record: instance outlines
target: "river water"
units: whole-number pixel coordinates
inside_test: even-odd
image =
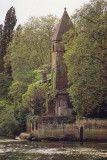
[[[0,138],[0,160],[107,160],[107,145],[106,143],[102,143],[86,142],[82,145],[79,144],[81,143],[75,142],[45,142],[47,141],[39,142],[33,142],[16,140],[10,139]]]

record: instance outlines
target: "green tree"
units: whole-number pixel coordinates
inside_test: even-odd
[[[12,33],[17,20],[16,19],[15,11],[14,7],[11,7],[8,11],[6,15],[3,29],[2,34],[1,40],[0,43],[0,57],[1,61],[0,66],[0,71],[2,72],[4,69],[4,65],[3,67],[4,63],[3,58],[6,53],[6,50],[10,41],[12,40]]]
[[[11,62],[12,72],[12,76],[14,81],[19,81],[29,84],[32,82],[35,77],[34,73],[33,71],[38,69],[41,65],[47,64],[50,65],[49,63],[50,45],[50,38],[52,34],[55,27],[54,25],[56,20],[56,18],[52,16],[43,17],[45,18],[45,20],[41,20],[44,18],[36,18],[32,17],[26,24],[24,27],[22,27],[20,26],[15,33],[12,41],[9,45],[6,56],[5,57],[5,67],[8,68],[8,66]],[[50,35],[46,35],[47,29],[46,31],[44,27],[46,23],[50,27],[50,31],[49,33]],[[47,20],[47,22],[43,22]],[[49,19],[49,23],[48,21]],[[52,27],[53,25],[53,29]]]
[[[14,103],[14,104],[21,103],[22,97],[22,96],[27,90],[26,84],[21,82],[15,82],[13,83],[12,83],[11,87],[9,89],[9,93],[8,94],[12,99]]]
[[[0,28],[0,44],[1,42],[3,30],[3,25],[1,23]]]
[[[44,32],[43,31],[44,40],[47,41],[47,45],[49,46],[48,57],[49,61],[48,59],[49,62],[48,62],[51,66],[51,40],[54,32],[57,24],[58,24],[58,20],[59,21],[57,17],[53,17],[52,15],[48,15],[47,17],[41,17],[41,23],[43,20],[42,26],[41,24],[41,28]]]
[[[28,108],[28,109],[32,116],[35,115],[45,115],[46,111],[46,102],[47,94],[49,91],[51,86],[49,85],[51,84],[45,83],[41,83],[35,82],[37,83],[30,84],[27,91],[23,96],[22,98],[23,100],[23,105]]]
[[[73,20],[75,24],[75,30],[73,30],[69,31],[69,37],[66,47],[67,51],[65,55],[65,60],[68,67],[68,78],[70,87],[68,90],[72,102],[75,110],[79,116],[100,116],[104,117],[106,112],[105,104],[107,101],[107,97],[106,92],[107,88],[106,83],[107,76],[106,71],[107,66],[106,62],[107,62],[106,58],[107,48],[107,33],[106,35],[107,27],[107,12],[104,12],[104,8],[106,4],[103,0],[92,0],[90,4],[87,4],[83,6],[79,11],[78,9],[76,13],[73,17]],[[66,39],[67,35],[65,35]]]
[[[17,121],[14,115],[14,108],[11,104],[10,106],[8,101],[0,101],[0,127],[2,131],[2,133],[6,135],[6,134],[10,135],[8,134],[12,135],[10,134],[15,134],[18,127],[19,122]]]
[[[12,83],[12,77],[7,74],[8,73],[3,72],[1,73],[0,74],[0,100],[3,100],[4,98],[4,100],[8,99],[8,94],[9,88],[8,90],[9,87]]]
[[[1,52],[1,43],[3,30],[3,25],[1,23],[0,28],[0,52]],[[1,53],[0,54],[0,65],[2,62],[2,58]],[[1,68],[0,71],[2,70]]]
[[[2,107],[2,112],[0,113],[1,121],[2,123],[2,120],[5,122],[0,126],[2,127],[7,124],[7,129],[4,130],[4,132],[8,133],[17,133],[17,134],[23,131],[25,131],[26,121],[26,117],[28,113],[28,109],[30,108],[22,104],[22,97],[28,93],[27,89],[29,85],[30,84],[34,85],[31,83],[34,82],[38,81],[42,79],[41,72],[41,71],[46,70],[50,73],[50,66],[49,68],[50,62],[49,58],[50,52],[50,42],[55,26],[57,19],[55,19],[57,18],[50,15],[46,17],[35,18],[33,17],[29,19],[29,21],[22,27],[20,24],[17,28],[16,31],[12,32],[12,40],[9,42],[8,47],[6,51],[6,55],[2,58],[5,62],[4,66],[6,71],[8,72],[9,66],[11,66],[13,82],[11,80],[12,84],[9,88],[8,81],[10,76],[9,76],[4,72],[3,71],[0,75],[1,79],[0,80],[2,87],[2,93],[4,93],[6,88],[8,92],[8,97],[7,94],[5,98],[9,99],[8,105],[7,103],[6,105],[9,110],[8,109],[6,113],[5,107]],[[46,109],[44,105],[46,97],[45,93],[46,89],[46,88],[43,84],[43,87],[38,87],[38,85],[34,88],[38,89],[35,92],[36,96],[34,95],[32,96],[36,97],[35,103],[35,108],[34,106],[29,109],[32,110],[37,114],[40,115],[46,111]],[[11,117],[11,116],[9,117],[9,116],[10,112],[14,121],[14,122],[13,126],[15,123],[15,130],[13,131],[11,127],[11,123],[7,123]],[[7,116],[8,118],[5,121],[4,120]],[[12,114],[11,112],[11,107],[12,105]],[[1,101],[4,97],[2,96]],[[37,99],[38,102],[36,102]],[[38,91],[39,93],[36,92]]]

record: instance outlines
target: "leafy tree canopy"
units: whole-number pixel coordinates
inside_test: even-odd
[[[7,52],[8,53],[5,57],[5,66],[7,69],[9,64],[10,65],[11,63],[13,80],[16,81],[26,82],[26,83],[30,84],[35,77],[34,73],[33,71],[38,69],[41,65],[48,64],[49,67],[50,65],[50,48],[51,50],[50,41],[51,37],[55,28],[55,24],[57,20],[57,18],[52,16],[53,15],[48,15],[50,16],[37,18],[31,17],[29,20],[25,25],[24,27],[19,26],[17,30],[14,34],[13,40],[12,41],[9,45]]]
[[[4,66],[3,66],[4,64],[3,57],[6,53],[6,50],[8,46],[9,42],[11,42],[13,36],[12,33],[17,21],[15,12],[15,8],[13,7],[11,7],[8,11],[5,18],[4,27],[2,26],[4,25],[0,25],[0,70],[1,72],[4,71]]]
[[[23,105],[28,108],[32,116],[33,115],[44,115],[46,112],[46,100],[48,92],[52,89],[51,88],[50,84],[46,83],[41,83],[35,82],[37,83],[34,83],[30,85],[29,86],[27,92],[23,95],[22,99],[23,101]]]
[[[90,4],[88,4],[84,5],[81,9],[76,11],[75,15],[72,17],[74,22],[75,29],[70,31],[69,32],[65,34],[64,38],[67,44],[66,45],[66,49],[67,51],[65,55],[65,60],[68,67],[68,78],[70,87],[68,90],[72,102],[74,106],[74,110],[76,111],[79,116],[100,116],[104,117],[106,111],[105,104],[107,100],[107,97],[106,93],[107,87],[106,83],[107,76],[106,72],[107,66],[106,53],[107,55],[107,33],[106,35],[107,29],[107,12],[104,12],[104,8],[106,4],[103,0],[91,0]]]

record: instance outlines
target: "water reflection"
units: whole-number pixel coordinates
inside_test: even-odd
[[[81,146],[79,143],[67,142],[34,142],[22,141],[18,141],[10,139],[0,139],[0,160],[105,160],[107,159],[106,144],[107,143],[85,143]]]

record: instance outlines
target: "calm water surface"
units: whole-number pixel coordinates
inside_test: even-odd
[[[73,142],[35,142],[23,141],[8,139],[0,138],[0,160],[107,160],[107,154],[106,150],[107,148],[107,144],[105,143],[85,143],[82,145],[79,144],[81,143]]]

